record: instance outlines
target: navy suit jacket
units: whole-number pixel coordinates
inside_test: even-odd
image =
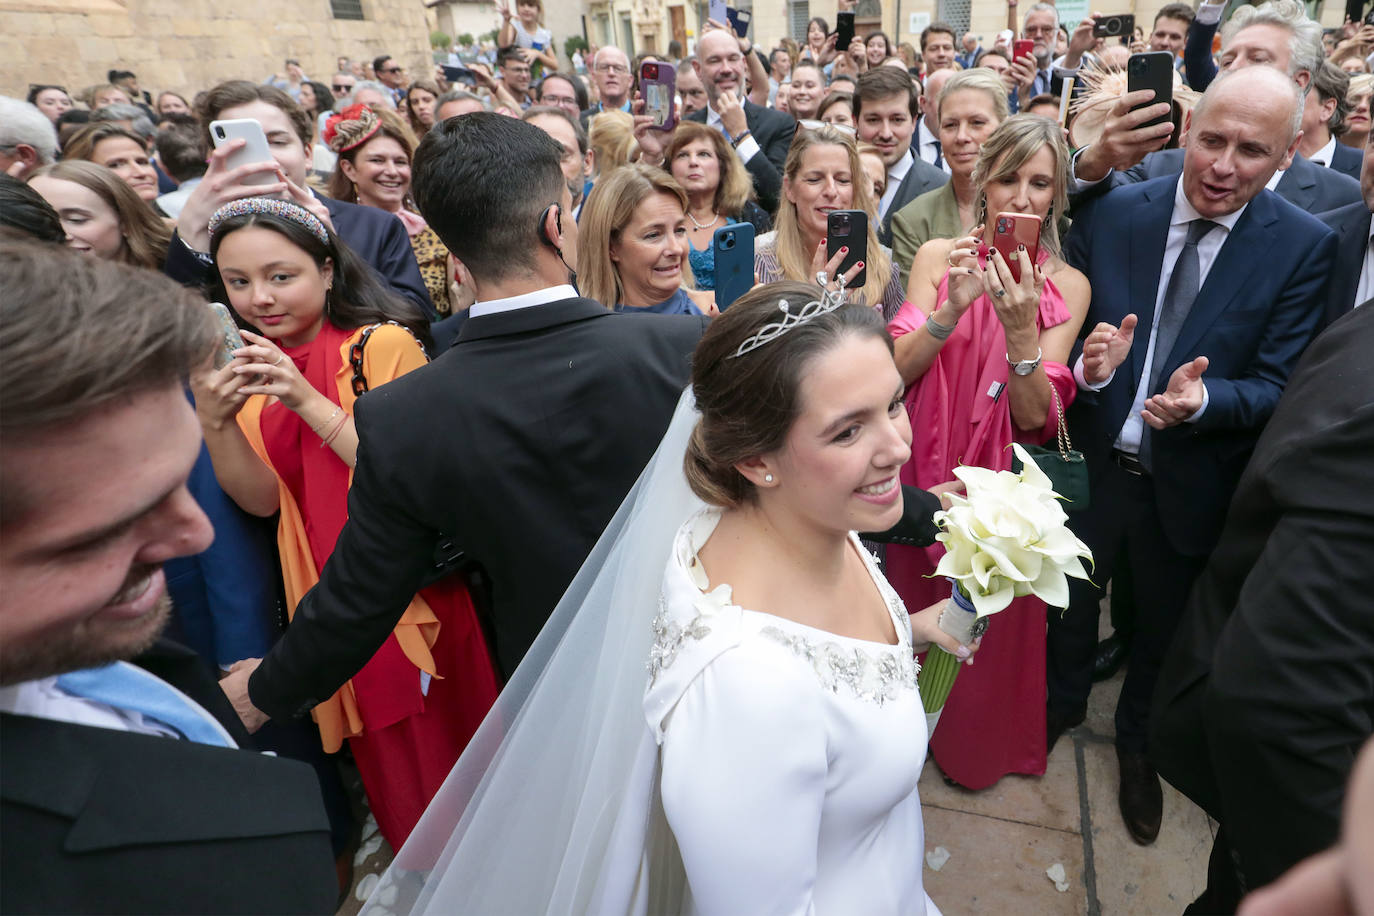
[[[913,163],[898,187],[878,230],[878,237],[881,244],[892,247],[891,223],[895,214],[918,197],[947,183],[950,177],[944,170],[924,161],[913,148]]]
[[[1362,199],[1359,183],[1338,171],[1314,164],[1296,153],[1291,164],[1273,191],[1280,197],[1311,214],[1318,214]],[[1168,149],[1149,154],[1139,164],[1125,171],[1113,171],[1104,181],[1076,196],[1073,201],[1075,210],[1082,202],[1113,188],[1166,176],[1176,176],[1182,172],[1185,155],[1184,149]]]
[[[420,272],[404,226],[396,216],[376,208],[348,203],[316,194],[327,209],[336,234],[377,273],[379,279],[396,293],[414,302],[429,319],[434,320],[437,316]],[[205,286],[211,279],[212,267],[199,261],[178,238],[174,238],[169,246],[163,272],[184,285]]]
[[[1337,233],[1337,244],[1335,261],[1321,326],[1326,327],[1356,306],[1355,298],[1368,246],[1372,212],[1360,201],[1319,215],[1319,219]]]
[[[1210,359],[1204,379],[1210,401],[1199,421],[1156,432],[1146,425],[1144,434],[1151,437],[1156,498],[1163,525],[1177,551],[1187,555],[1206,555],[1218,538],[1232,493],[1257,438],[1276,405],[1292,369],[1317,328],[1334,259],[1336,236],[1324,224],[1265,190],[1252,200],[1221,248],[1170,353],[1155,353],[1161,392],[1175,369],[1199,355]],[[1143,370],[1178,177],[1166,177],[1115,190],[1090,202],[1076,217],[1066,243],[1065,261],[1084,272],[1093,288],[1082,336],[1103,321],[1116,325],[1130,312],[1139,317],[1134,346],[1110,383],[1099,392],[1081,391],[1068,417],[1075,441],[1083,451],[1094,480],[1107,467],[1114,443],[1130,412]]]
[[[1330,168],[1347,175],[1358,182],[1360,178],[1363,160],[1363,156],[1360,151],[1353,147],[1348,146],[1338,140],[1334,148],[1332,162],[1328,164]]]
[[[760,148],[760,153],[752,157],[745,165],[752,178],[758,203],[771,216],[777,212],[786,157],[796,130],[796,122],[792,117],[781,112],[759,106],[745,98],[743,105],[748,129]],[[687,116],[687,119],[706,124],[708,117],[707,109],[703,108]]]

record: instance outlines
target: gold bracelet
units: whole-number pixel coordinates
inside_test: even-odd
[[[329,416],[324,423],[317,427],[318,426],[311,425],[311,429],[317,433],[317,435],[322,435],[320,432],[321,429],[327,429],[342,410],[341,406],[336,406],[334,411]]]

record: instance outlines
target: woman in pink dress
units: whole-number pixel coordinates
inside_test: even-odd
[[[961,464],[1005,471],[1012,466],[1011,442],[1042,443],[1054,437],[1059,419],[1052,390],[1066,409],[1077,388],[1066,362],[1089,305],[1090,287],[1084,275],[1060,261],[1056,222],[1066,207],[1070,156],[1056,122],[1025,114],[1005,121],[983,145],[973,175],[979,224],[967,238],[930,240],[918,250],[912,268],[909,300],[888,326],[895,341],[895,359],[908,387],[906,402],[914,431],[913,454],[901,473],[902,481],[926,489],[953,479],[952,469]],[[1008,773],[1045,773],[1045,656],[1046,606],[1028,596],[996,616],[983,639],[978,665],[960,673],[929,749],[948,778],[970,789],[986,788]],[[930,577],[944,549],[938,544],[929,548],[888,547],[888,576],[909,607],[925,607],[950,594],[949,582]],[[1021,279],[1015,282],[1008,260],[982,243],[990,218],[1004,212],[1033,214],[1041,220],[1040,246],[1034,261],[1024,248],[1014,253]]]

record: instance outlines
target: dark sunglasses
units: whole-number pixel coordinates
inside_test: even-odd
[[[331,88],[335,92],[350,92],[354,87],[350,85],[338,84],[333,84]]]
[[[387,73],[397,73],[404,72],[405,68],[400,66],[394,66],[389,68],[385,68],[378,72]]]

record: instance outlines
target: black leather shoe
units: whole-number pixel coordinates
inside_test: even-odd
[[[1120,786],[1119,803],[1124,822],[1133,840],[1141,845],[1150,845],[1157,839],[1162,817],[1162,789],[1157,773],[1144,754],[1126,751],[1118,746],[1117,753],[1120,770]]]
[[[1114,631],[1110,636],[1099,642],[1094,659],[1093,682],[1099,682],[1108,680],[1120,670],[1126,659],[1129,647],[1128,642],[1122,637],[1118,631]]]
[[[1046,722],[1047,729],[1046,752],[1047,756],[1064,732],[1083,723],[1086,717],[1086,712],[1082,711],[1072,716],[1059,715],[1053,710],[1047,710]]]

